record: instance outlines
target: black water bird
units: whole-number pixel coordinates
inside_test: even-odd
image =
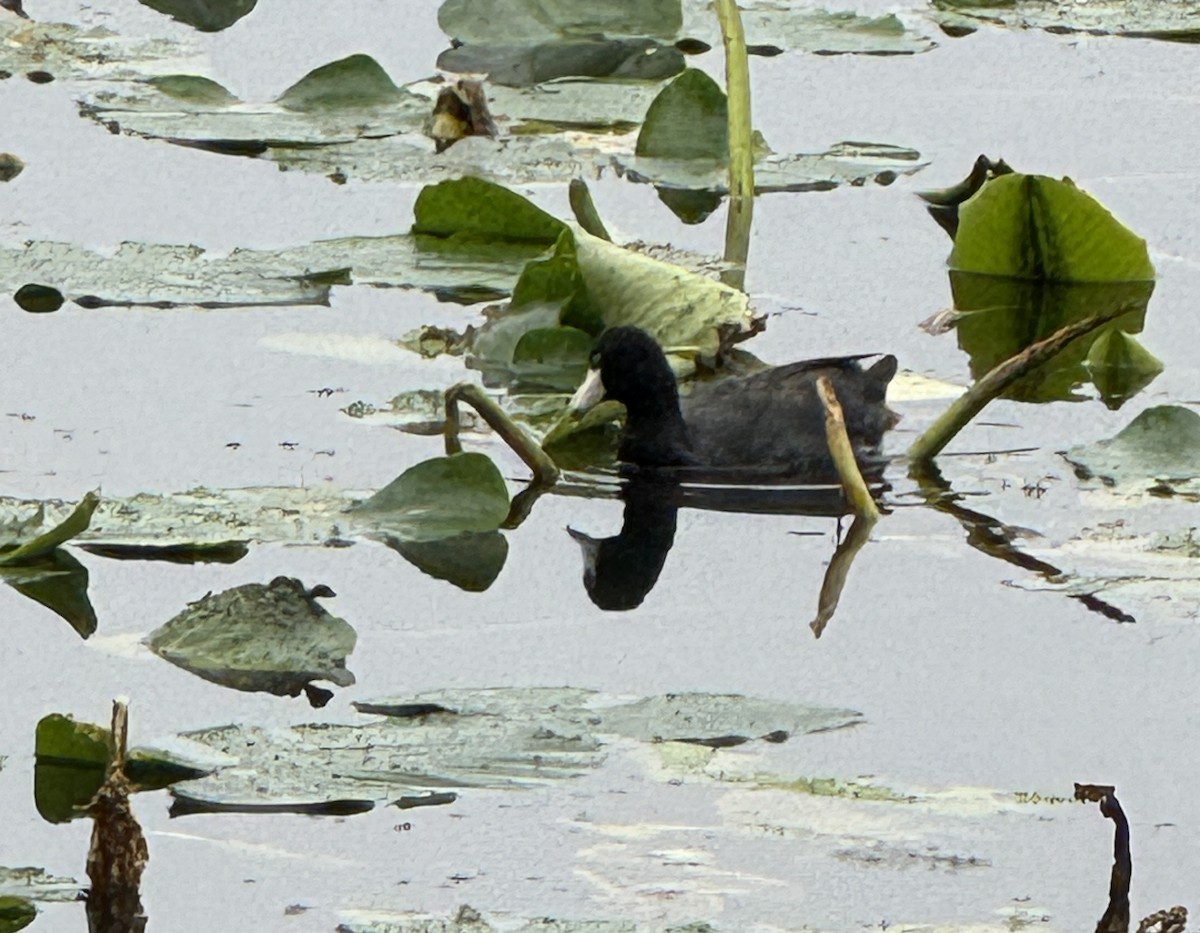
[[[883,471],[879,448],[885,433],[897,423],[899,417],[885,404],[886,390],[897,369],[896,357],[887,354],[865,370],[858,361],[870,355],[806,360],[768,369],[749,375],[699,383],[682,399],[663,350],[649,334],[635,327],[623,326],[609,329],[600,336],[590,356],[590,373],[571,401],[573,409],[585,409],[605,398],[621,402],[626,408],[625,426],[617,458],[640,467],[672,467],[695,468],[751,479],[761,476],[788,477],[821,483],[837,478],[826,442],[824,410],[816,391],[817,378],[828,376],[842,407],[848,433],[861,466],[870,477]]]

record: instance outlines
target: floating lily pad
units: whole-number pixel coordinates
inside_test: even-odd
[[[0,933],[14,933],[28,926],[36,919],[37,910],[32,901],[22,897],[0,895]]]
[[[589,333],[568,326],[557,326],[530,330],[523,334],[514,348],[512,362],[519,380],[526,384],[536,382],[550,388],[573,389],[581,382],[586,374],[593,338]]]
[[[80,549],[109,559],[158,561],[177,564],[216,563],[223,564],[236,563],[248,554],[248,545],[243,541],[222,541],[210,543],[154,545],[81,544]]]
[[[402,101],[406,96],[392,81],[384,69],[369,55],[357,54],[316,68],[286,90],[277,100],[285,109],[305,112],[385,107]]]
[[[291,803],[335,800],[368,802],[403,794],[476,788],[517,789],[577,777],[601,765],[605,757],[603,734],[644,741],[677,739],[720,747],[761,737],[780,742],[788,736],[839,728],[860,721],[859,713],[728,696],[682,695],[621,702],[588,691],[565,688],[504,688],[487,690],[445,690],[356,704],[365,713],[382,713],[388,718],[349,725],[304,725],[276,731],[233,726],[188,733],[187,737],[237,759],[238,763],[171,791],[194,806],[264,804],[285,796]]]
[[[466,532],[487,532],[497,530],[509,513],[509,496],[503,477],[487,455],[470,452],[427,460],[412,467],[355,509],[355,515],[361,523],[388,536],[413,541],[426,541],[447,538]]]
[[[86,807],[103,783],[112,752],[112,737],[109,729],[58,714],[50,714],[40,720],[36,730],[34,798],[39,812],[48,822],[67,822],[85,815]],[[140,791],[160,789],[176,781],[194,779],[205,774],[206,770],[166,752],[147,749],[134,749],[129,752],[126,773]]]
[[[217,82],[205,77],[197,75],[174,74],[161,76],[149,79],[148,84],[168,97],[175,100],[203,107],[223,107],[238,103],[238,98]]]
[[[372,911],[370,916],[354,917],[339,927],[342,933],[502,933],[620,933],[721,933],[720,928],[705,922],[664,925],[660,923],[649,924],[623,919],[580,918],[543,916],[533,917],[515,916],[510,912],[483,913],[465,904],[447,915],[410,912],[389,913],[383,917]]]
[[[1024,402],[1043,402],[1084,399],[1075,389],[1092,379],[1093,370],[1084,365],[1094,341],[1113,331],[1141,332],[1154,282],[1098,284],[1060,284],[953,272],[949,273],[957,318],[955,323],[959,346],[969,354],[972,377],[980,378],[998,364],[1073,321],[1126,307],[1129,311],[1101,330],[1095,338],[1076,341],[1043,365],[1018,379],[1003,393],[1003,397]]]
[[[1163,364],[1147,350],[1133,337],[1121,330],[1112,329],[1104,332],[1093,342],[1084,365],[1107,407],[1115,410],[1151,383],[1163,371]]]
[[[688,69],[663,89],[649,107],[637,139],[635,155],[642,158],[699,159],[726,163],[728,159],[728,109],[725,92],[705,73],[697,69]]]
[[[121,80],[144,78],[168,68],[179,69],[181,64],[198,58],[197,49],[191,44],[168,39],[121,36],[103,27],[89,27],[50,22],[33,21],[0,14],[0,72],[14,74],[34,72],[64,78],[106,78]]]
[[[69,878],[52,876],[42,869],[33,867],[11,868],[0,866],[0,896],[25,898],[40,902],[71,902],[82,900],[85,892],[75,880]]]
[[[780,0],[745,0],[738,4],[747,44],[752,48],[801,51],[825,55],[854,54],[879,55],[906,55],[924,52],[936,47],[936,43],[909,28],[893,13],[873,17],[845,10],[837,11],[810,8]],[[721,45],[721,36],[710,5],[702,0],[684,0],[684,23],[680,33],[690,38],[700,39],[713,46]]]
[[[533,243],[548,247],[554,245],[566,228],[565,224],[539,208],[523,197],[503,187],[478,178],[467,177],[422,188],[414,207],[413,234],[462,241],[492,241]]]
[[[62,520],[47,530],[41,530],[45,520],[45,511],[41,508],[32,516],[20,522],[0,526],[0,567],[14,567],[30,564],[49,556],[60,546],[87,529],[100,500],[97,493],[89,492],[77,506]]]
[[[840,142],[821,153],[767,154],[755,162],[755,193],[826,191],[843,186],[860,187],[869,183],[887,186],[903,175],[914,174],[926,166],[918,151],[905,147],[863,142]],[[651,184],[657,187],[723,194],[728,192],[728,173],[725,167],[708,159],[680,160],[616,156],[612,159],[618,171],[631,181]]]
[[[578,260],[592,305],[602,309],[605,326],[635,325],[650,333],[665,347],[689,347],[695,356],[711,361],[728,346],[753,335],[752,313],[744,293],[707,277],[683,268],[619,246],[580,231],[575,234]]]
[[[329,613],[315,598],[332,593],[322,586],[310,591],[297,579],[280,576],[267,585],[247,584],[201,598],[149,635],[144,642],[156,655],[206,680],[238,690],[265,692],[280,696],[298,696],[312,681],[325,680],[343,687],[354,684],[354,675],[346,669],[346,660],[356,644],[356,632],[347,622]]]
[[[684,69],[684,56],[677,48],[646,38],[629,39],[594,37],[533,44],[507,45],[462,45],[445,51],[438,56],[437,67],[446,72],[485,74],[492,83],[518,87],[530,87],[562,78],[576,77],[658,81],[671,77]]]
[[[73,244],[34,241],[20,246],[0,247],[0,290],[14,290],[36,275],[55,275],[55,285],[76,303],[84,307],[127,306],[166,308],[191,305],[206,308],[328,304],[332,286],[349,283],[425,289],[443,298],[469,303],[508,294],[527,260],[540,256],[545,247],[530,241],[455,241],[452,245],[423,237],[420,248],[410,235],[386,237],[354,237],[317,242],[280,250],[237,250],[224,257],[213,257],[198,247],[124,243],[111,255],[103,255]]]
[[[200,31],[213,32],[224,30],[252,12],[258,0],[138,0],[144,5],[158,12],[163,13]]]
[[[1154,0],[1021,0],[933,0],[936,19],[950,35],[956,36],[971,32],[984,24],[1023,28],[1038,28],[1057,33],[1082,33],[1156,39],[1191,43],[1200,42],[1200,3],[1195,0],[1176,0],[1166,3]]]
[[[1106,209],[1068,180],[1010,173],[994,176],[958,208],[958,224],[950,264],[960,346],[971,355],[972,372],[977,379],[994,366],[1073,321],[1126,307],[1128,312],[1094,337],[1076,342],[1053,360],[1018,380],[1004,393],[1007,398],[1038,402],[1076,398],[1072,390],[1091,375],[1083,364],[1095,340],[1112,331],[1140,332],[1153,287],[1154,271],[1144,241],[1118,222]]]
[[[0,183],[9,182],[19,176],[25,167],[24,162],[18,157],[10,153],[0,152]]]
[[[438,22],[443,32],[464,44],[509,43],[518,44],[570,37],[600,34],[611,37],[648,36],[673,39],[682,24],[681,0],[640,0],[636,4],[618,0],[445,0],[438,10]]]
[[[52,287],[32,283],[21,286],[13,296],[15,302],[21,309],[31,313],[52,313],[58,311],[64,303],[64,298],[61,292]]]
[[[1064,455],[1084,478],[1094,477],[1111,486],[1164,487],[1168,490],[1182,491],[1192,487],[1200,474],[1200,414],[1179,406],[1157,406],[1143,411],[1125,428],[1113,438],[1071,448]]]
[[[553,305],[559,309],[559,321],[565,326],[597,335],[605,326],[603,311],[592,300],[580,265],[574,235],[565,229],[556,242],[554,254],[546,259],[527,263],[513,290],[511,309],[517,311],[527,308]]]
[[[598,330],[596,314],[603,326],[634,324],[653,334],[663,345],[691,347],[694,354],[711,359],[729,344],[754,333],[746,294],[688,270],[623,248],[580,231],[571,234],[563,224],[514,193],[479,179],[462,179],[426,188],[418,198],[414,231],[435,233],[445,240],[476,240],[505,234],[530,241],[555,244],[555,255],[527,266],[514,292],[513,308],[507,313],[497,314],[472,336],[470,353],[487,366],[512,367],[518,345],[526,333],[563,324],[589,331]],[[581,350],[580,337],[555,333],[560,350],[568,343]]]
[[[175,494],[141,494],[119,499],[104,499],[96,510],[90,528],[81,534],[80,541],[165,547],[203,544],[226,545],[233,539],[319,545],[340,541],[354,498],[349,492],[327,487],[301,489],[293,487],[249,487],[226,490],[195,489]],[[11,536],[10,527],[30,522],[29,514],[44,511],[44,522],[61,521],[69,515],[74,504],[60,500],[32,500],[0,497],[0,531]]]
[[[1119,222],[1101,205],[1067,179],[1058,180],[1043,176],[1012,173],[994,177],[959,209],[959,226],[949,264],[954,271],[1054,282],[1151,282],[1156,275],[1143,240]]]
[[[218,82],[197,76],[173,74],[114,90],[105,88],[81,100],[80,114],[116,131],[210,149],[227,154],[258,156],[277,146],[321,146],[419,132],[432,108],[432,102],[396,86],[378,63],[366,55],[357,55],[319,67],[289,88],[273,103],[242,104]]]

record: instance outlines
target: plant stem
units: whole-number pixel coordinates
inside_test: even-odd
[[[462,451],[458,435],[460,424],[458,405],[460,401],[472,406],[497,433],[533,471],[536,482],[549,485],[555,483],[561,475],[558,467],[537,442],[533,439],[476,384],[460,383],[445,391],[446,426],[445,431],[445,448],[448,456]]]
[[[842,485],[844,494],[855,514],[872,522],[878,520],[880,514],[877,506],[858,467],[845,425],[843,413],[831,382],[826,376],[821,376],[816,381],[817,393],[826,411],[825,425],[828,447]]]
[[[944,413],[910,446],[907,455],[914,468],[937,456],[962,428],[990,402],[1019,378],[1038,366],[1050,360],[1072,342],[1091,333],[1134,309],[1134,305],[1123,305],[1115,310],[1071,323],[998,365],[977,381],[960,397],[950,404]]]
[[[727,217],[724,260],[731,266],[721,277],[724,283],[743,290],[748,256],[754,197],[754,176],[749,67],[743,28],[736,0],[715,0],[715,8],[721,29],[725,53],[729,156],[729,208]]]

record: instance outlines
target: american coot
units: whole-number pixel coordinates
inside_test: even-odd
[[[878,449],[884,435],[899,419],[885,403],[886,389],[898,366],[894,356],[886,355],[864,371],[858,362],[863,356],[808,360],[772,368],[755,374],[696,385],[682,400],[663,350],[649,334],[635,327],[621,326],[603,332],[591,353],[589,375],[571,401],[572,408],[584,410],[604,398],[620,401],[628,412],[617,458],[642,467],[709,467],[718,472],[781,475],[822,482],[837,478],[826,443],[824,410],[816,393],[816,379],[823,375],[829,377],[842,406],[847,430],[861,465],[874,476],[883,469]]]

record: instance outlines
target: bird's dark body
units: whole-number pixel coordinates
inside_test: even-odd
[[[800,476],[815,480],[829,479],[835,474],[826,441],[824,409],[815,389],[819,376],[829,377],[841,405],[848,433],[858,457],[868,465],[876,458],[884,435],[899,419],[885,403],[887,386],[897,370],[895,356],[884,356],[865,370],[859,362],[864,356],[807,360],[769,369],[751,375],[698,384],[681,400],[673,375],[658,344],[640,329],[616,327],[601,336],[594,353],[607,396],[622,402],[627,409],[626,426],[617,457],[623,461],[645,467],[687,467]]]

